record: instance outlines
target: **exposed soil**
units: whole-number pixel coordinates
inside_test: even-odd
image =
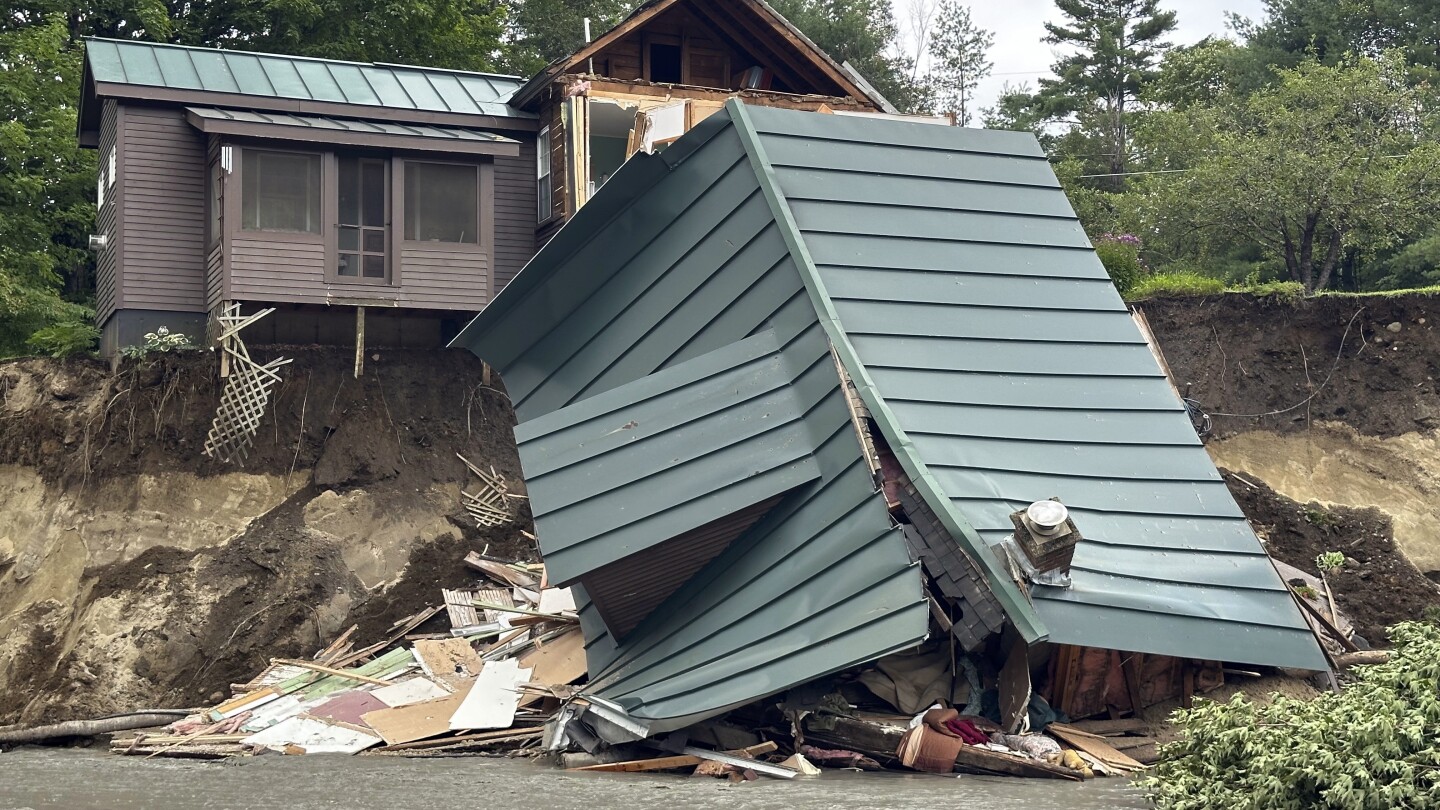
[[[1346,423],[1362,434],[1385,437],[1440,427],[1440,298],[1427,296],[1377,297],[1324,297],[1293,301],[1229,294],[1219,296],[1148,301],[1138,307],[1146,314],[1178,383],[1212,415],[1217,436],[1252,430],[1301,431],[1314,421],[1332,420]]]
[[[524,492],[512,436],[514,418],[498,379],[489,381],[482,364],[467,352],[382,350],[368,358],[362,379],[353,378],[353,353],[343,349],[271,347],[254,352],[262,362],[279,353],[292,358],[247,458],[237,466],[201,454],[221,389],[213,354],[196,352],[123,366],[115,376],[99,363],[28,360],[0,365],[0,465],[37,472],[56,523],[46,538],[0,532],[0,655],[12,655],[0,679],[0,722],[39,722],[153,706],[197,705],[249,678],[272,657],[308,655],[355,622],[360,644],[382,637],[394,621],[438,602],[439,590],[475,581],[459,562],[470,549],[525,560],[533,557],[528,509],[518,500],[513,523],[479,532],[460,506],[459,489],[476,485],[457,454],[494,469]],[[109,553],[136,545],[124,524],[107,531],[91,509],[127,510],[125,504],[98,503],[104,493],[136,493],[194,478],[198,512],[213,510],[244,529],[218,543],[150,542],[132,554]],[[238,469],[287,493],[274,507],[251,513],[234,503],[228,482]],[[165,523],[172,504],[161,502],[154,520]],[[60,576],[62,562],[74,566],[75,576]]]
[[[1440,618],[1440,587],[1424,576],[1396,547],[1389,518],[1377,509],[1355,509],[1298,503],[1275,493],[1269,487],[1246,476],[1224,471],[1230,490],[1273,556],[1314,576],[1319,574],[1315,558],[1328,551],[1339,551],[1347,557],[1342,568],[1328,577],[1338,608],[1350,618],[1357,632],[1376,648],[1389,646],[1384,629],[1401,621],[1427,617]]]

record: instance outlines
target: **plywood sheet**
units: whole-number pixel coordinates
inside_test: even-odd
[[[364,714],[362,721],[381,736],[387,744],[392,745],[424,739],[447,733],[450,729],[449,722],[451,717],[460,706],[464,698],[464,694],[456,694],[444,698],[417,703],[401,707],[384,709]]]
[[[413,652],[426,674],[445,684],[453,691],[463,691],[469,681],[479,674],[484,663],[469,641],[461,638],[438,640],[418,640],[414,643]]]
[[[334,696],[306,713],[313,718],[324,719],[353,724],[361,724],[363,714],[389,707],[371,692],[354,690],[341,693]]]
[[[513,724],[520,695],[518,686],[530,680],[531,670],[520,666],[516,659],[505,659],[487,663],[466,694],[464,700],[451,718],[449,724],[449,730],[494,729],[508,728]]]
[[[587,670],[583,633],[577,629],[527,652],[519,658],[520,667],[532,669],[530,682],[553,686],[571,684],[585,677]],[[530,694],[522,697],[520,705],[529,705],[541,699],[540,695]]]

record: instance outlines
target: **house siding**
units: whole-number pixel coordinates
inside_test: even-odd
[[[488,276],[492,295],[501,291],[535,253],[537,208],[536,181],[536,139],[533,133],[511,133],[521,143],[519,155],[514,157],[497,157],[494,161],[494,228],[493,275]]]
[[[120,225],[123,262],[120,266],[118,307],[203,313],[206,307],[205,204],[206,139],[186,123],[183,110],[126,105],[118,119],[123,168],[116,190],[124,210]]]
[[[106,248],[98,253],[96,260],[96,312],[97,322],[103,325],[120,305],[117,275],[121,246],[117,224],[118,209],[116,195],[122,186],[118,177],[106,190],[104,202],[98,207],[96,224],[97,233],[108,237],[109,243]],[[103,105],[99,143],[99,159],[102,172],[106,170],[109,156],[117,147],[119,106],[114,100],[106,100]],[[117,174],[120,159],[117,152]]]

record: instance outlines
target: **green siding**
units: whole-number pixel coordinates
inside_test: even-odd
[[[746,110],[771,182],[793,217],[824,309],[832,311],[870,386],[863,390],[892,446],[943,495],[941,505],[982,556],[1011,532],[1009,514],[1032,501],[1056,496],[1069,505],[1086,540],[1075,552],[1072,589],[1034,588],[1034,607],[1052,641],[1181,656],[1319,669],[1326,665],[1303,618],[1211,462],[1122,301],[1114,292],[1042,155],[1028,136],[859,119],[817,123],[814,116],[762,108]]]
[[[379,64],[364,64],[279,55],[257,54],[144,42],[90,38],[86,40],[86,63],[95,82],[136,85],[203,92],[230,93],[297,100],[379,106],[428,112],[454,112],[509,117],[533,117],[506,104],[522,82],[515,77]]]

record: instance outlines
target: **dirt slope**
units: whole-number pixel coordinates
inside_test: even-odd
[[[1383,641],[1383,627],[1440,605],[1440,590],[1422,574],[1440,582],[1440,398],[1436,380],[1440,373],[1440,298],[1425,296],[1375,297],[1329,297],[1292,301],[1229,295],[1154,301],[1141,304],[1178,383],[1212,415],[1216,434],[1206,444],[1220,466],[1240,473],[1252,486],[1228,479],[1239,503],[1280,558],[1315,574],[1314,557],[1327,549],[1345,552],[1349,561],[1338,577],[1341,606],[1351,610],[1362,634],[1375,643]]]
[[[497,470],[523,492],[511,431],[514,418],[498,382],[485,385],[481,363],[466,352],[384,350],[367,363],[363,379],[352,378],[353,357],[344,350],[279,348],[258,354],[294,357],[243,466],[208,459],[201,453],[220,390],[214,355],[200,352],[127,366],[114,376],[102,364],[26,360],[0,365],[0,656],[0,722],[34,722],[158,705],[192,705],[253,674],[269,658],[310,653],[353,622],[361,623],[361,638],[377,635],[397,618],[432,603],[440,587],[471,581],[458,562],[469,549],[514,556],[534,555],[518,531],[530,524],[521,500],[513,525],[478,533],[460,508],[459,490],[475,485],[456,453]]]

